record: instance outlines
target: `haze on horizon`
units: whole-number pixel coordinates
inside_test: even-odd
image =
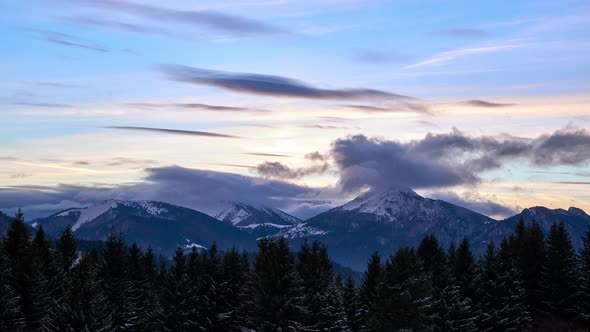
[[[409,186],[423,196],[439,198],[500,219],[529,206],[543,205],[554,209],[575,206],[590,211],[590,6],[587,1],[508,1],[484,3],[469,1],[383,1],[379,0],[185,1],[52,0],[48,1],[23,0],[1,2],[0,107],[3,128],[0,143],[0,211],[11,212],[21,206],[31,218],[108,199],[161,200],[198,209],[224,199],[272,206],[305,218],[340,204],[367,190]]]

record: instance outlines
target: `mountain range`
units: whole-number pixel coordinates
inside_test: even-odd
[[[73,208],[30,222],[32,227],[42,226],[49,235],[55,238],[67,225],[71,225],[77,238],[88,240],[104,240],[109,232],[113,230],[123,234],[127,242],[134,242],[143,247],[151,246],[154,250],[164,255],[170,255],[178,246],[208,248],[215,242],[222,248],[236,247],[248,251],[255,250],[257,239],[267,236],[285,236],[296,249],[304,241],[319,240],[325,243],[335,261],[358,270],[363,270],[372,251],[380,251],[385,257],[401,246],[415,246],[427,233],[436,235],[444,247],[468,237],[476,252],[481,254],[489,241],[499,242],[502,238],[511,235],[517,222],[522,217],[527,223],[537,219],[546,233],[555,221],[564,221],[576,247],[581,246],[581,238],[590,225],[590,216],[580,209],[572,207],[567,210],[532,207],[504,220],[496,220],[479,213],[444,201],[422,197],[410,189],[393,189],[388,191],[366,193],[343,205],[322,213],[307,220],[301,220],[277,209],[237,202],[224,202],[207,214],[191,209],[158,201],[133,201],[109,200],[83,208]],[[0,213],[0,228],[10,219]]]

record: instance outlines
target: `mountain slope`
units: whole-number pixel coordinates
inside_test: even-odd
[[[319,235],[303,232],[292,235],[293,240],[308,238],[316,238],[326,243],[333,258],[341,262],[347,262],[357,269],[362,269],[367,259],[374,250],[388,256],[401,246],[416,246],[426,234],[435,234],[445,247],[452,242],[458,242],[466,236],[476,243],[485,241],[481,237],[488,225],[497,222],[486,216],[446,202],[422,197],[408,189],[404,190],[392,190],[376,193],[369,193],[362,195],[350,202],[318,215],[306,221],[304,226],[314,230]]]
[[[71,225],[77,237],[88,240],[104,240],[111,231],[121,232],[128,243],[135,242],[142,247],[150,246],[157,252],[169,255],[179,246],[198,246],[209,247],[215,241],[222,248],[229,248],[235,246],[245,249],[251,249],[257,244],[233,226],[219,221],[201,212],[161,202],[149,201],[128,201],[108,200],[95,205],[84,208],[69,209],[55,214],[47,218],[35,221],[43,226],[47,233],[55,238],[67,225]]]
[[[274,235],[285,231],[300,223],[301,220],[286,213],[280,210],[261,206],[255,206],[237,202],[227,202],[216,212],[211,215],[221,221],[232,225],[243,231],[257,236]]]
[[[494,237],[499,237],[500,234],[505,236],[511,234],[520,218],[522,218],[528,225],[534,220],[538,222],[546,235],[547,235],[552,224],[556,222],[563,221],[566,229],[570,235],[572,242],[576,248],[581,248],[583,244],[582,239],[590,225],[590,216],[580,209],[575,207],[571,207],[567,210],[561,209],[551,209],[544,207],[538,206],[525,209],[520,213],[506,219],[494,225],[491,231],[485,236]]]

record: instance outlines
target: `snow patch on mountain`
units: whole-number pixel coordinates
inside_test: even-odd
[[[81,227],[84,224],[95,219],[108,211],[113,208],[116,208],[118,203],[114,200],[108,200],[103,202],[83,209],[79,209],[80,215],[76,223],[72,226],[72,230],[75,231]],[[73,209],[69,212],[74,211]]]

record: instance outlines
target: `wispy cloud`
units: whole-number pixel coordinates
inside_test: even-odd
[[[171,129],[158,128],[146,127],[124,126],[105,126],[101,128],[120,130],[134,131],[153,132],[159,133],[180,135],[197,136],[213,137],[226,138],[240,138],[239,136],[235,136],[210,132],[198,131]]]
[[[409,69],[422,67],[437,66],[447,63],[459,58],[472,55],[481,54],[500,52],[505,50],[518,48],[526,46],[528,44],[509,43],[507,44],[502,44],[490,46],[483,47],[467,48],[463,48],[455,50],[448,51],[440,53],[429,59],[422,61],[403,67],[403,69]]]
[[[90,42],[78,37],[69,34],[45,30],[35,29],[30,29],[34,34],[36,38],[44,40],[48,42],[64,46],[87,50],[98,52],[108,52],[111,51],[107,48]]]
[[[171,33],[163,29],[155,27],[151,27],[143,25],[109,19],[100,18],[92,17],[67,17],[62,19],[65,20],[63,21],[79,24],[91,26],[95,27],[116,29],[136,33],[149,34],[167,36],[171,35]]]
[[[394,105],[388,106],[376,106],[372,105],[352,104],[346,104],[341,106],[349,109],[353,109],[369,113],[391,113],[400,112],[421,113],[426,114],[431,113],[429,109],[426,105],[415,103],[402,102]]]
[[[495,108],[508,107],[518,105],[514,103],[503,103],[491,102],[483,100],[470,100],[463,102],[463,103],[471,106],[489,108]]]
[[[381,64],[395,62],[404,60],[408,59],[409,55],[396,52],[372,51],[360,51],[353,56],[354,60],[361,63],[374,64]]]
[[[237,36],[268,35],[288,33],[285,29],[244,17],[226,14],[221,12],[205,11],[180,10],[139,3],[123,1],[105,0],[82,0],[78,1],[67,1],[79,5],[84,5],[151,20],[156,23],[160,23],[164,22],[189,25],[208,29]],[[119,22],[111,22],[106,27],[112,27],[139,32],[144,32],[153,33],[153,30],[146,30],[146,28]]]
[[[249,155],[257,156],[270,157],[293,157],[290,155],[281,154],[265,153],[248,152],[242,154]]]
[[[204,69],[179,65],[164,65],[159,68],[168,78],[176,81],[196,84],[213,86],[224,89],[237,92],[280,97],[290,97],[316,99],[389,99],[404,100],[415,99],[411,97],[379,90],[363,88],[351,89],[325,89],[314,87],[306,83],[287,77],[247,73],[237,73]]]
[[[195,110],[199,110],[219,112],[235,112],[258,113],[271,113],[271,111],[269,110],[255,108],[232,106],[215,105],[199,103],[162,103],[164,104],[156,103],[129,103],[125,105],[142,108],[179,108]]]
[[[455,37],[464,38],[469,37],[469,38],[485,36],[487,33],[485,30],[477,28],[450,28],[452,29],[447,29],[433,30],[429,32],[429,34],[438,36],[442,36]]]

